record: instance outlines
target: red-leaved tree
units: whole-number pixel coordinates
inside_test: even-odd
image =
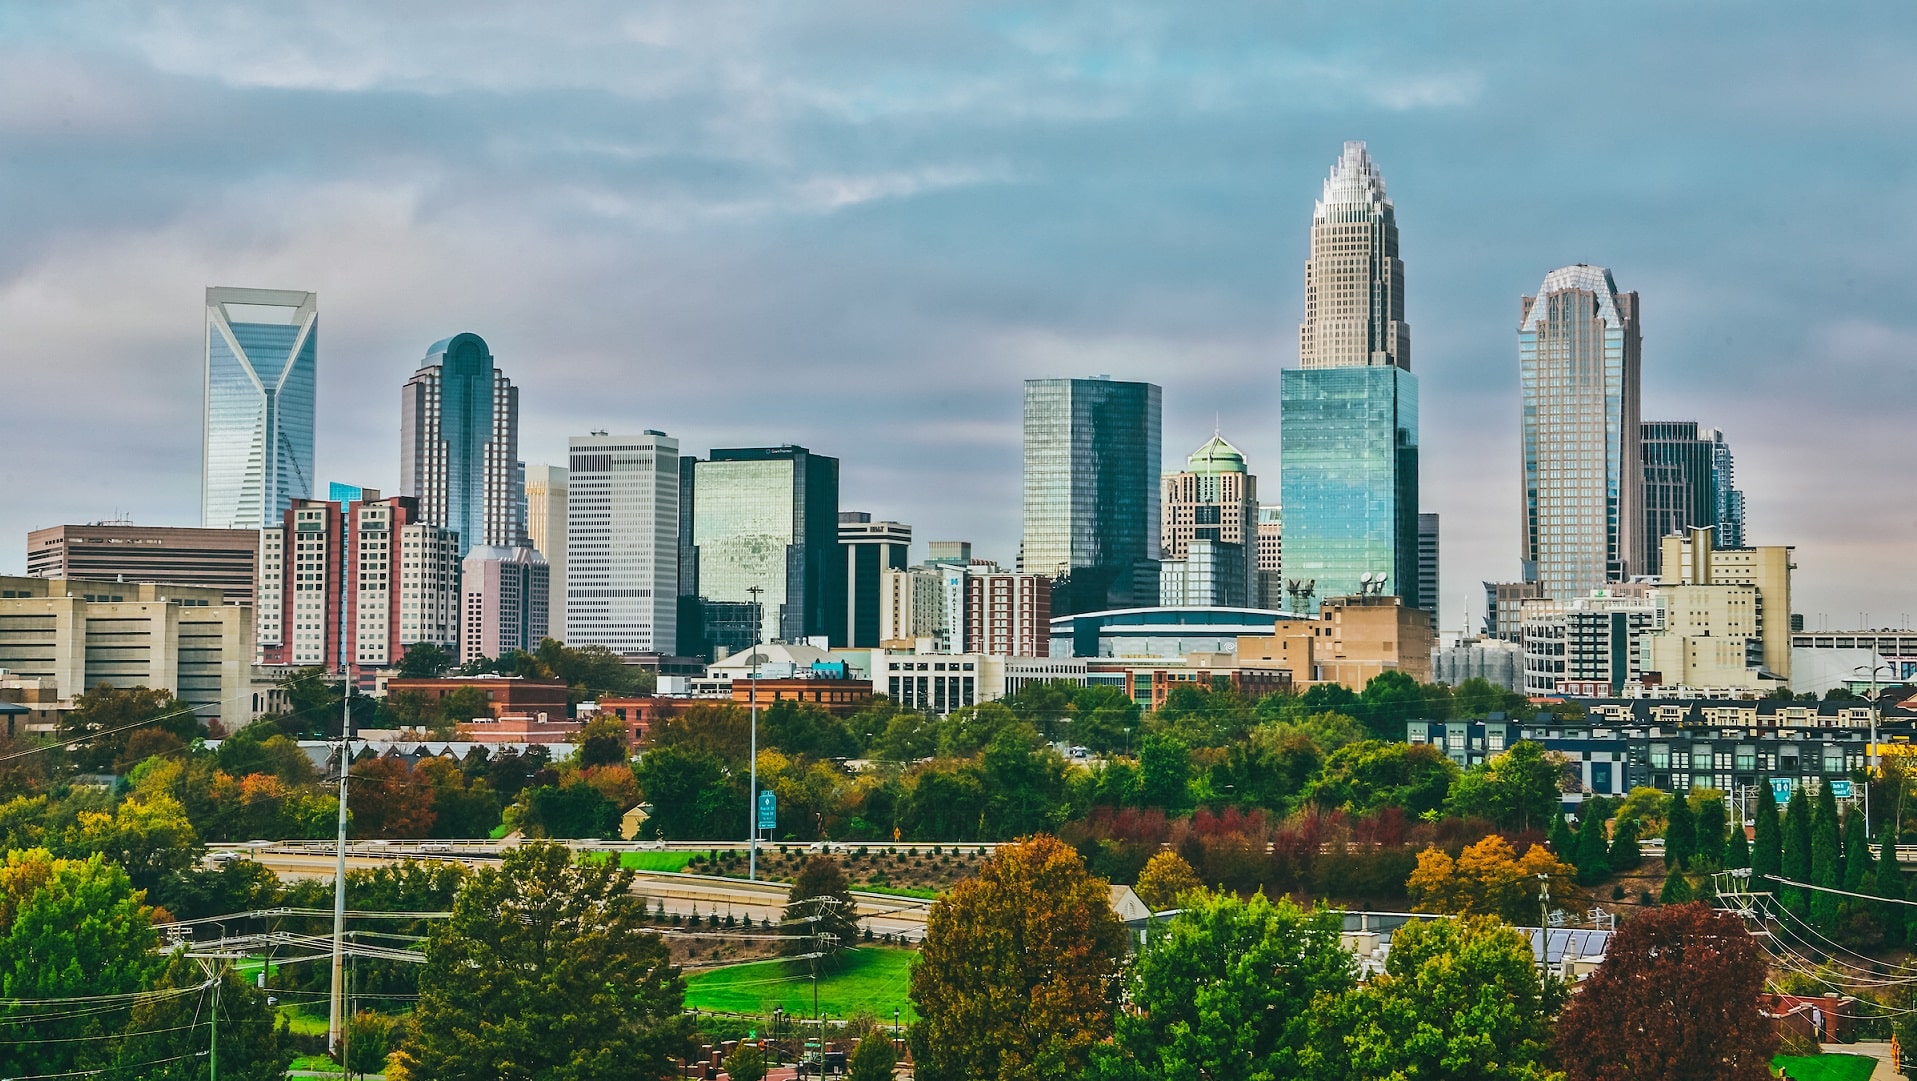
[[[1667,906],[1628,921],[1611,943],[1604,964],[1581,986],[1557,1026],[1558,1055],[1568,1081],[1769,1081],[1770,1063],[1778,1042],[1774,1023],[1759,1011],[1767,965],[1739,919],[1700,903]]]

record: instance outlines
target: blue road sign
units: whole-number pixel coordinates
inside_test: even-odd
[[[774,791],[768,789],[760,791],[758,798],[758,829],[769,830],[776,828],[776,795]]]

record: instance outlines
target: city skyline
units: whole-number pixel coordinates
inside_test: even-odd
[[[756,94],[699,41],[712,25],[665,20],[579,62],[588,80],[624,48],[654,50],[699,104],[653,137],[592,108],[559,123],[575,185],[537,167],[552,109],[520,110],[555,82],[530,66],[459,74],[457,60],[488,34],[526,37],[529,56],[562,45],[537,25],[477,27],[422,51],[427,24],[343,10],[344,31],[310,39],[278,18],[215,20],[190,39],[162,21],[135,18],[83,54],[65,43],[103,27],[66,11],[5,15],[24,72],[5,122],[34,168],[7,166],[21,212],[5,228],[0,315],[13,330],[0,361],[37,414],[23,419],[3,480],[38,494],[0,512],[4,533],[128,514],[142,525],[193,523],[199,347],[180,315],[213,282],[315,289],[328,307],[327,359],[320,367],[316,482],[347,478],[394,491],[388,365],[444,326],[470,326],[524,366],[523,459],[558,461],[567,435],[593,427],[670,429],[690,447],[800,442],[845,461],[845,501],[1010,562],[1020,526],[998,493],[1018,471],[1018,380],[1104,371],[1165,386],[1165,437],[1175,448],[1201,441],[1216,415],[1253,462],[1277,462],[1275,369],[1294,362],[1303,244],[1295,224],[1341,142],[1363,138],[1389,167],[1414,256],[1405,314],[1418,330],[1425,510],[1446,516],[1443,627],[1455,629],[1484,581],[1512,577],[1518,417],[1511,309],[1549,267],[1580,261],[1610,266],[1647,300],[1645,415],[1720,427],[1737,448],[1751,543],[1798,546],[1800,609],[1811,626],[1895,625],[1917,596],[1892,576],[1909,517],[1829,482],[1903,446],[1901,368],[1917,334],[1891,286],[1909,277],[1910,224],[1899,210],[1911,151],[1878,140],[1860,158],[1851,137],[1896,126],[1909,111],[1908,75],[1894,59],[1910,25],[1873,23],[1867,40],[1844,13],[1769,14],[1726,31],[1703,13],[1648,11],[1621,58],[1639,77],[1614,87],[1616,108],[1684,102],[1682,129],[1663,121],[1590,148],[1521,130],[1540,71],[1596,77],[1573,47],[1597,26],[1586,11],[1545,32],[1470,18],[1425,53],[1435,15],[1404,16],[1376,47],[1395,74],[1381,81],[1309,19],[1220,13],[1183,28],[1136,10],[1160,54],[1195,58],[1212,82],[1143,53],[1111,70],[1092,65],[1106,39],[1070,15],[1041,20],[1046,35],[938,12],[880,18],[871,31],[924,68],[922,90],[885,93],[837,61],[877,56],[868,36],[831,58],[816,42],[832,25],[753,22],[729,40],[757,62],[804,36],[771,70],[807,92],[730,136],[713,124]],[[335,164],[302,174],[280,150],[216,178],[164,155],[159,144],[207,136],[189,117],[298,114]],[[1823,216],[1813,236],[1800,210],[1853,192],[1860,179],[1894,209],[1864,224]],[[1760,58],[1785,41],[1871,42],[1813,51],[1787,93]],[[89,166],[108,145],[121,172],[170,178],[126,197]],[[671,104],[664,88],[614,80],[622,111],[654,115]],[[673,149],[744,171],[712,185],[668,169]],[[400,163],[345,134],[371,123],[383,148],[417,131],[416,163]],[[295,63],[227,63],[266,33]],[[984,124],[957,120],[945,92],[982,94]],[[103,283],[123,302],[102,313],[65,300]],[[1707,37],[1714,47],[1680,64],[1663,43]],[[152,137],[132,138],[118,119],[132,103]],[[1042,131],[1068,153],[1045,156],[1027,138]],[[394,98],[426,106],[424,122],[400,117]],[[18,543],[4,546],[0,570],[22,567]]]

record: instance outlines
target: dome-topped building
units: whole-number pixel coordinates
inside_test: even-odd
[[[1246,461],[1242,452],[1217,434],[1187,458],[1189,472],[1208,475],[1224,473],[1247,473]]]
[[[1163,536],[1160,603],[1189,606],[1245,606],[1252,602],[1257,575],[1255,544],[1257,525],[1256,478],[1249,473],[1245,456],[1217,433],[1188,457],[1186,471],[1164,474],[1161,513]]]

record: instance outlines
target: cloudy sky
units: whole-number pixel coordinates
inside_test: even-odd
[[[1444,627],[1482,607],[1478,581],[1517,572],[1517,302],[1555,265],[1599,262],[1644,299],[1646,418],[1698,420],[1727,431],[1749,499],[1750,539],[1798,546],[1797,608],[1814,626],[1905,625],[1917,612],[1910,468],[1916,438],[1917,16],[1899,4],[1321,4],[567,3],[0,4],[0,572],[18,572],[29,527],[123,516],[149,524],[197,524],[204,286],[316,289],[321,315],[318,476],[391,489],[397,480],[398,388],[433,339],[477,331],[522,390],[524,458],[560,462],[569,433],[663,428],[691,449],[794,441],[843,459],[844,502],[1009,561],[1018,537],[1020,379],[1105,373],[1164,385],[1166,458],[1175,463],[1220,425],[1276,490],[1277,371],[1295,363],[1310,206],[1344,139],[1368,140],[1398,207],[1423,416],[1425,508],[1444,514]]]

